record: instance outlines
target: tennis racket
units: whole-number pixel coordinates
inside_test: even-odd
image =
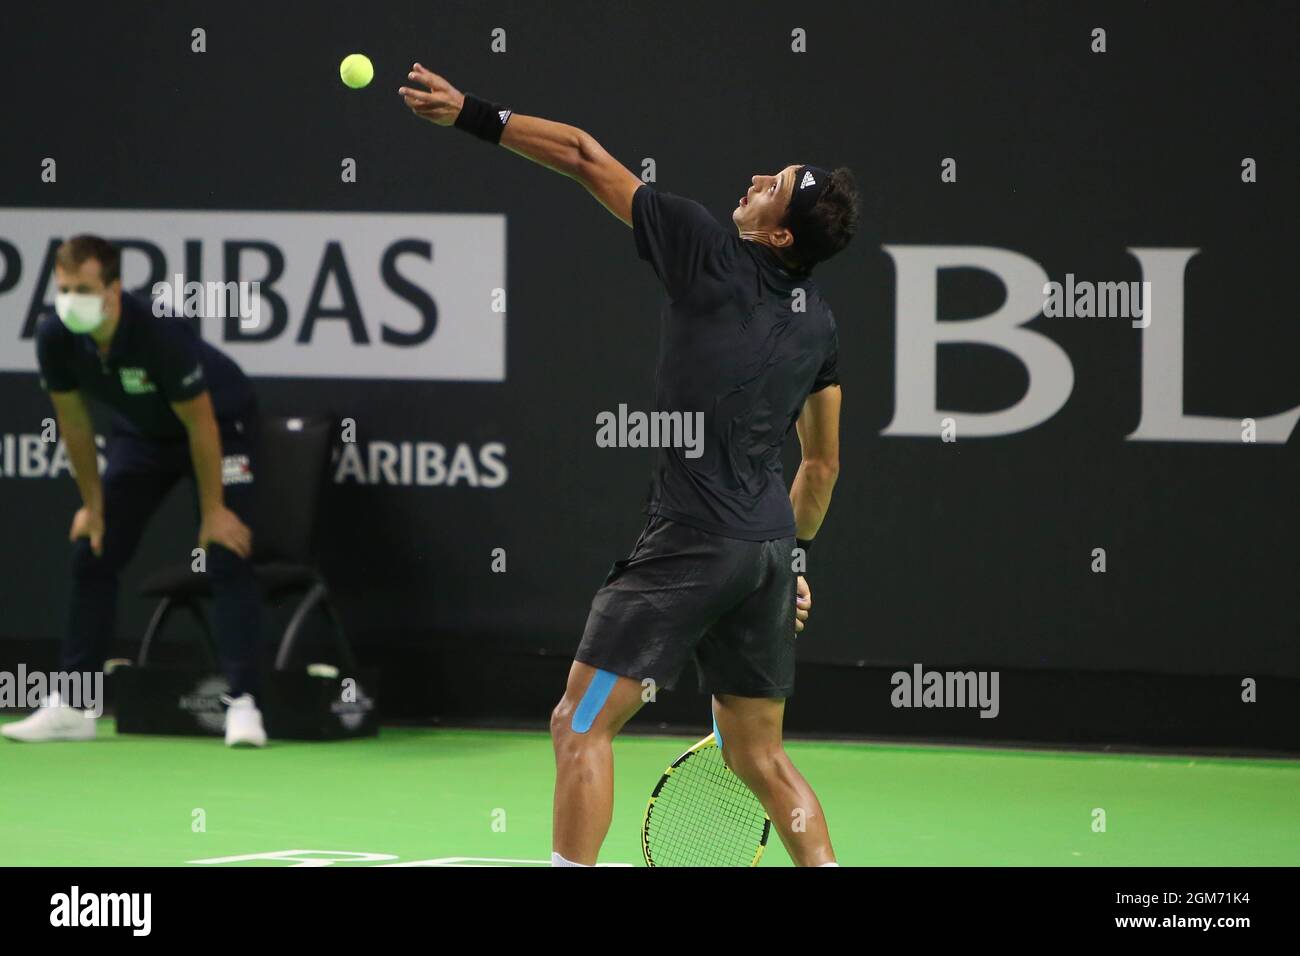
[[[642,831],[642,845],[646,866],[693,866],[756,867],[767,844],[771,823],[762,805],[741,780],[725,764],[714,734],[710,734],[689,748],[668,767],[653,790],[645,814]]]

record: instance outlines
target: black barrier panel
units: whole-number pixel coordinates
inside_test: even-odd
[[[319,677],[299,671],[272,671],[265,675],[258,703],[269,739],[333,740],[377,735],[379,725],[378,676],[372,669],[363,669],[356,678]],[[114,672],[116,729],[121,733],[193,736],[223,736],[225,728],[225,707],[220,698],[230,689],[222,675],[198,668],[150,665],[139,667],[123,667]]]
[[[1295,437],[1300,333],[1290,281],[1297,242],[1294,6],[1258,3],[1231,9],[1185,4],[928,3],[797,8],[774,2],[584,6],[570,23],[552,4],[505,9],[396,3],[361,23],[343,3],[321,2],[310,19],[243,2],[203,11],[208,52],[191,51],[192,14],[164,6],[131,30],[113,5],[88,8],[68,32],[61,7],[25,8],[7,36],[59,36],[61,69],[50,69],[48,43],[7,43],[9,70],[40,82],[1,93],[12,144],[0,153],[0,352],[8,369],[22,363],[34,280],[62,223],[39,229],[14,215],[58,209],[231,211],[243,217],[166,240],[170,213],[118,220],[135,283],[150,277],[149,243],[166,248],[164,273],[210,262],[209,280],[235,262],[245,275],[299,274],[322,298],[300,295],[264,341],[212,322],[204,334],[244,351],[266,410],[352,419],[356,432],[333,467],[326,500],[322,563],[358,652],[448,634],[574,649],[595,587],[640,531],[650,451],[596,447],[596,415],[619,407],[650,408],[661,292],[626,228],[571,183],[511,154],[413,119],[395,94],[412,59],[517,110],[580,125],[638,174],[653,165],[657,188],[697,198],[722,222],[753,175],[798,162],[852,166],[865,190],[870,229],[816,276],[839,322],[845,401],[841,479],[816,551],[814,622],[799,643],[803,659],[831,663],[1105,670],[1251,677],[1300,675]],[[63,612],[74,485],[40,436],[49,407],[30,368],[0,372],[1,635],[56,639]],[[475,274],[440,275],[419,298],[400,281],[465,250],[386,220],[352,228],[341,214],[503,215],[507,303],[500,375],[467,382],[411,369],[349,377],[394,334],[449,335]],[[1042,316],[1045,283],[1152,283],[1153,323],[1143,330],[1124,317]],[[143,570],[188,556],[193,534],[188,501],[168,500],[125,576],[120,634],[141,635],[149,607],[129,594]],[[372,56],[378,77],[362,92],[338,84],[337,61],[357,48]],[[339,316],[348,288],[391,295],[388,305]],[[995,346],[980,319],[1006,309],[1019,337]],[[934,344],[935,330],[962,326],[973,341]],[[505,54],[489,49],[499,19],[508,32]],[[44,158],[57,159],[57,183],[41,181]],[[793,29],[806,30],[808,53],[791,51]],[[346,158],[356,160],[356,183],[340,181]],[[1094,29],[1106,29],[1107,51],[1094,53]],[[943,417],[954,418],[956,441],[942,440]],[[326,352],[333,371],[311,371]]]

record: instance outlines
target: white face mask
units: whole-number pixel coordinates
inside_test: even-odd
[[[90,333],[100,326],[104,319],[103,303],[101,295],[95,294],[61,293],[55,297],[55,310],[62,322],[74,333]]]

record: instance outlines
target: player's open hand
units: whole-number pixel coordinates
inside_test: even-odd
[[[102,552],[102,542],[104,531],[104,521],[103,516],[100,512],[84,506],[75,513],[68,539],[75,542],[78,538],[88,538],[93,552],[98,557]]]
[[[250,556],[252,549],[252,532],[229,508],[221,507],[203,517],[199,532],[198,545],[205,549],[209,543],[219,544],[246,560]]]
[[[796,612],[795,630],[798,634],[803,630],[809,617],[812,604],[810,588],[805,578],[801,574],[797,577],[796,600]]]
[[[415,115],[441,126],[452,126],[461,111],[465,96],[443,77],[415,63],[407,77],[414,85],[401,87],[398,92]],[[417,85],[427,86],[427,92],[419,89]]]

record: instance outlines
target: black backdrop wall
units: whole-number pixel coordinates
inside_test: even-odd
[[[800,644],[806,662],[1300,677],[1295,553],[1300,334],[1292,280],[1297,242],[1295,5],[963,3],[809,5],[778,3],[329,3],[175,5],[128,12],[117,5],[6,5],[0,43],[11,79],[1,93],[8,144],[0,153],[0,433],[6,442],[0,486],[6,545],[0,555],[0,630],[7,637],[56,639],[62,623],[67,527],[77,498],[68,474],[47,475],[53,450],[32,443],[48,413],[25,336],[49,244],[71,231],[51,210],[133,210],[93,223],[111,238],[156,244],[162,260],[127,252],[127,285],[143,285],[185,268],[183,240],[199,241],[206,278],[222,278],[223,242],[269,243],[287,260],[285,331],[266,342],[235,341],[218,322],[203,329],[253,371],[266,409],[355,419],[357,459],[341,460],[329,493],[322,558],[358,645],[513,640],[571,652],[595,587],[638,534],[650,453],[595,446],[599,411],[649,407],[661,292],[626,229],[568,179],[409,115],[395,92],[416,59],[468,90],[586,129],[638,174],[651,159],[657,187],[699,199],[723,222],[753,175],[798,162],[852,166],[866,190],[872,230],[817,276],[839,319],[845,400],[842,475],[818,549],[815,624]],[[380,332],[419,324],[410,302],[365,291],[384,288],[382,249],[433,233],[432,250],[398,261],[409,277],[428,259],[453,264],[423,283],[442,323],[412,364]],[[1123,318],[1042,317],[1042,282],[1152,282],[1153,322],[1144,330]],[[177,496],[151,530],[125,581],[191,547],[189,503]],[[364,291],[355,312],[370,345],[344,319],[322,318],[302,343],[310,286],[326,271],[326,308],[344,301],[346,280]],[[359,93],[338,83],[337,61],[354,50],[374,59],[377,81]],[[997,348],[973,320],[1001,311],[1022,337]],[[124,599],[121,635],[139,635],[147,606]],[[486,307],[496,285],[508,293],[504,319]],[[972,342],[934,345],[966,320]],[[507,573],[492,572],[492,549],[505,548]],[[807,53],[791,52],[793,29],[806,30]],[[341,182],[343,159],[356,159],[356,183]],[[940,440],[942,418],[954,419],[957,441]],[[362,221],[297,212],[382,214]],[[57,182],[42,181],[44,159],[57,160]],[[1241,440],[1244,418],[1257,421],[1257,441]],[[191,51],[193,29],[205,30],[206,53]],[[494,29],[505,30],[506,52],[491,51]],[[1258,181],[1242,182],[1245,159],[1255,160]]]

